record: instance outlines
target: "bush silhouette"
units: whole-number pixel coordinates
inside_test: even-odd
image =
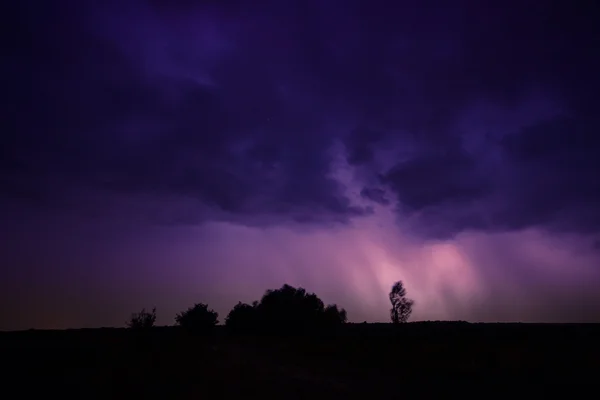
[[[238,302],[228,314],[225,320],[225,326],[233,331],[247,331],[252,330],[257,327],[258,320],[257,315],[257,310],[258,302],[255,302],[251,305],[246,303]]]
[[[130,318],[126,324],[128,328],[135,330],[145,330],[153,328],[156,320],[156,308],[154,307],[151,312],[147,312],[143,309],[138,313],[132,313]]]
[[[402,281],[397,281],[392,287],[389,297],[392,307],[390,311],[390,318],[393,323],[406,323],[412,312],[412,306],[414,305],[414,301],[410,299],[406,298],[406,290],[403,285]]]
[[[226,321],[226,326],[234,331],[258,330],[272,332],[295,332],[313,330],[317,328],[331,327],[345,323],[348,319],[345,309],[338,309],[337,305],[330,305],[326,307],[321,299],[315,293],[309,293],[303,288],[295,288],[286,284],[279,289],[273,290],[267,290],[259,302],[255,302],[251,305],[239,303],[231,310]]]
[[[207,304],[202,303],[198,303],[179,314],[174,318],[177,324],[190,333],[196,334],[208,332],[218,323],[218,313],[211,309],[209,309]]]
[[[344,308],[338,309],[338,305],[332,304],[334,305],[328,305],[325,309],[323,315],[323,325],[330,326],[339,325],[347,322],[347,314]]]

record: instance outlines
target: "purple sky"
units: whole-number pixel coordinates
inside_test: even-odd
[[[2,6],[3,23],[9,33],[2,69],[3,100],[0,159],[0,329],[122,326],[130,313],[156,305],[160,324],[171,324],[175,314],[196,302],[206,302],[224,317],[235,302],[258,300],[264,291],[288,283],[317,293],[326,302],[346,307],[350,321],[387,321],[389,313],[388,289],[402,279],[415,305],[412,320],[443,319],[490,321],[600,322],[600,94],[600,24],[592,1],[563,2],[563,9],[538,1],[203,1],[18,1]]]

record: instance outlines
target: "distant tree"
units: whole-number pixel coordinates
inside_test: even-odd
[[[347,314],[346,310],[342,308],[338,310],[338,306],[334,304],[326,306],[323,313],[324,325],[338,325],[343,324],[347,322]]]
[[[196,334],[210,331],[218,322],[218,313],[211,309],[209,309],[207,304],[201,303],[197,303],[197,304],[178,314],[175,318],[176,323],[188,332]]]
[[[254,302],[253,305],[240,302],[238,302],[228,314],[225,320],[225,326],[229,329],[239,331],[246,331],[256,327],[258,323],[257,312],[258,302]]]
[[[266,291],[260,301],[254,301],[252,305],[240,302],[236,304],[226,317],[225,322],[226,327],[232,331],[293,332],[304,331],[318,328],[334,327],[347,322],[347,314],[345,310],[334,304],[326,307],[321,299],[315,293],[309,293],[303,288],[296,288],[286,284],[279,289]]]
[[[266,291],[258,305],[257,309],[259,314],[260,321],[264,326],[272,328],[291,329],[309,328],[317,325],[319,321],[319,317],[324,313],[324,304],[314,293],[307,293],[304,288],[295,288],[286,284],[279,289]]]
[[[295,331],[311,329],[335,325],[346,322],[347,318],[346,311],[342,309],[340,310],[334,305],[326,307],[321,299],[315,293],[309,293],[303,288],[296,288],[286,284],[279,289],[273,290],[267,290],[256,306],[257,317],[258,321],[264,328],[272,330],[280,330]]]
[[[403,285],[402,281],[397,281],[392,287],[389,297],[392,307],[390,311],[390,316],[393,323],[403,323],[407,322],[409,317],[412,312],[412,306],[414,305],[414,301],[410,299],[406,298],[406,290]]]
[[[156,320],[156,308],[154,307],[151,312],[147,312],[144,308],[138,313],[132,313],[130,318],[126,323],[128,328],[136,330],[141,330],[153,328]]]

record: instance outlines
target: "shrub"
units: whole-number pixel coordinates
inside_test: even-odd
[[[250,331],[256,329],[258,324],[257,301],[252,305],[240,302],[238,302],[228,314],[225,320],[225,326],[232,331]]]
[[[233,331],[241,331],[258,330],[272,332],[302,332],[339,325],[347,322],[347,315],[345,309],[338,309],[337,305],[330,305],[325,307],[323,302],[316,294],[307,292],[302,288],[296,288],[286,284],[279,289],[266,291],[261,300],[250,305],[239,302],[230,312],[226,320],[226,326]]]
[[[188,332],[195,334],[204,333],[210,331],[218,322],[218,313],[211,309],[209,309],[207,304],[201,303],[197,303],[197,304],[178,314],[175,318],[176,323]]]
[[[156,308],[154,307],[151,312],[146,312],[144,308],[138,313],[132,313],[130,319],[126,323],[128,328],[136,330],[145,330],[153,328],[156,320]]]

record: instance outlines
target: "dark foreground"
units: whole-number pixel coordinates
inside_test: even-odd
[[[528,392],[538,396],[561,386],[574,395],[595,388],[600,370],[600,325],[469,324],[465,323],[414,323],[396,327],[385,324],[350,324],[338,332],[296,337],[235,336],[220,328],[210,337],[191,337],[175,328],[158,328],[146,335],[138,336],[124,329],[8,332],[0,334],[3,392],[13,393],[8,398],[24,398],[30,395],[63,398],[223,398],[316,398],[338,399],[347,398],[427,398],[457,394],[463,397],[492,397],[501,393],[515,398]]]

